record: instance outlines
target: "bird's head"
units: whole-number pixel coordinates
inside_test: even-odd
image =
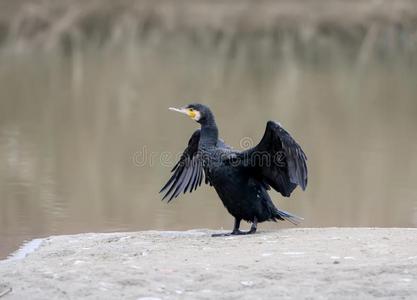
[[[190,104],[180,108],[175,108],[171,107],[169,108],[170,110],[185,114],[195,121],[201,124],[203,124],[209,120],[213,120],[213,116],[210,110],[207,106],[200,104]]]

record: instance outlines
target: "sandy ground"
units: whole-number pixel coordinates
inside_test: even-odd
[[[320,229],[288,229],[271,232],[260,232],[252,236],[211,238],[209,230],[200,230],[181,232],[159,232],[153,231],[132,233],[88,234],[51,237],[31,244],[38,249],[24,257],[21,252],[12,259],[0,262],[0,299],[217,299],[290,299],[361,299],[378,298],[401,299],[417,299],[417,229],[324,228]]]

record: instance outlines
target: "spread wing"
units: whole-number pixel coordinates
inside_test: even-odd
[[[198,146],[200,138],[200,130],[196,130],[191,137],[186,148],[183,153],[180,159],[176,164],[171,171],[173,174],[166,184],[161,189],[160,193],[164,193],[163,200],[169,196],[168,202],[177,197],[181,193],[191,192],[201,185],[204,175],[202,161],[198,152]]]
[[[243,162],[244,166],[250,168],[255,172],[255,176],[279,192],[284,196],[288,197],[298,184],[304,191],[308,182],[307,158],[302,149],[286,130],[277,123],[272,121],[268,121],[264,135],[258,145],[253,148],[247,150],[240,153],[239,157]]]

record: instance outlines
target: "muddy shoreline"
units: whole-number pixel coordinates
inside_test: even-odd
[[[97,299],[140,299],[148,296],[157,299],[245,299],[278,297],[286,299],[291,298],[334,298],[343,299],[362,298],[410,299],[417,297],[417,229],[376,228],[318,228],[314,229],[286,229],[274,231],[262,231],[252,236],[212,238],[210,230],[195,230],[182,232],[154,231],[103,234],[97,233],[50,237],[42,240],[31,253],[0,262],[0,295],[5,299],[72,299],[76,298]]]

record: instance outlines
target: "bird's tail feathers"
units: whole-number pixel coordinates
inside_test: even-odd
[[[290,213],[286,211],[276,209],[276,218],[286,220],[290,222],[295,225],[299,225],[304,219],[304,218],[298,216]]]

